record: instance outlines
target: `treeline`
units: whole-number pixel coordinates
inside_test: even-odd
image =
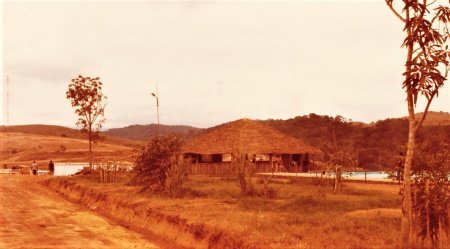
[[[147,140],[151,139],[155,135],[166,135],[174,133],[179,135],[187,140],[191,139],[199,133],[202,129],[189,126],[179,125],[164,125],[150,124],[148,125],[133,125],[122,128],[116,128],[110,129],[104,133],[106,134],[129,139],[142,140]]]
[[[292,119],[284,120],[270,120],[262,121],[270,126],[319,148],[327,155],[332,148],[337,148],[337,151],[349,157],[347,161],[352,162],[351,166],[377,170],[395,167],[397,158],[400,152],[405,154],[408,129],[408,121],[405,119],[388,119],[379,121],[370,125],[362,123],[355,123],[340,116],[332,117],[313,114],[303,116],[299,116]],[[450,125],[428,125],[423,127],[419,131],[417,138],[418,142],[422,146],[421,150],[425,153],[436,153],[443,144],[450,142]]]
[[[317,115],[311,114],[286,120],[266,120],[260,121],[282,132],[302,140],[322,150],[322,163],[332,159],[346,166],[377,170],[395,167],[397,163],[397,158],[400,152],[406,153],[406,145],[408,129],[408,122],[405,118],[387,119],[368,124],[352,121],[340,116]],[[424,125],[419,131],[417,138],[418,144],[423,148],[418,148],[421,154],[434,153],[446,143],[450,143],[450,114],[445,112],[430,112]],[[122,128],[112,129],[104,132],[109,135],[138,140],[148,140],[155,134],[165,135],[174,133],[180,135],[187,141],[208,130],[189,126],[160,125],[152,124],[150,125],[134,125]],[[336,155],[341,158],[331,158]],[[417,114],[419,119],[422,114]]]

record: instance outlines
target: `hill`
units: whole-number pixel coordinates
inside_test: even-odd
[[[119,137],[128,139],[143,140],[148,140],[153,136],[158,134],[162,135],[166,135],[172,133],[178,134],[188,140],[196,136],[202,129],[190,126],[180,125],[163,125],[151,124],[149,125],[133,125],[122,128],[118,128],[110,129],[104,133],[108,134],[107,135]]]
[[[73,129],[67,127],[52,125],[45,125],[34,124],[30,125],[3,126],[0,126],[0,133],[6,132],[30,134],[48,136],[52,136],[66,138],[87,139],[87,135],[79,130]],[[126,146],[137,146],[141,144],[141,142],[129,139],[126,139],[114,136],[110,136],[104,133],[100,133],[100,141],[107,144],[112,144]]]
[[[397,156],[399,152],[404,152],[407,138],[408,123],[406,117],[381,120],[369,124],[348,120],[340,116],[333,117],[311,113],[311,114],[284,120],[259,120],[259,121],[293,137],[299,138],[309,144],[319,148],[324,152],[328,152],[333,148],[337,148],[339,152],[349,158],[353,165],[370,169],[381,169],[393,167]],[[87,160],[87,142],[86,135],[77,130],[59,126],[39,125],[23,125],[19,126],[0,127],[0,133],[2,141],[0,149],[0,162],[6,159],[4,142],[7,137],[11,140],[10,155],[15,161],[46,160],[51,157],[60,160]],[[157,134],[177,133],[189,140],[207,130],[183,125],[133,125],[122,128],[111,129],[103,133],[97,146],[98,150],[96,156],[113,160],[122,159],[131,160],[135,148],[145,143],[144,141]],[[437,148],[444,143],[450,142],[450,114],[446,112],[429,112],[423,127],[417,135],[417,143]],[[422,114],[417,114],[419,120]],[[327,157],[321,159],[326,161]]]
[[[450,113],[446,112],[439,112],[429,111],[423,124],[425,126],[439,126],[437,125],[445,126],[450,125]],[[416,120],[418,121],[422,118],[423,114],[424,113],[419,113],[417,114],[416,115]],[[404,117],[401,119],[408,119],[408,117]]]
[[[82,162],[88,161],[88,143],[87,139],[71,138],[66,137],[15,132],[1,132],[0,135],[1,144],[0,149],[0,164],[16,165],[19,164],[29,165],[34,159],[41,165],[47,165],[49,160],[53,160],[56,162]],[[128,161],[132,160],[134,148],[129,146],[99,142],[93,145],[94,158],[98,160]]]
[[[46,165],[51,159],[57,162],[65,162],[88,161],[88,141],[86,135],[78,130],[60,126],[48,125],[19,125],[15,126],[0,126],[0,165],[9,164],[22,164],[29,165],[31,161],[35,160],[40,161],[41,165]],[[94,157],[99,160],[128,161],[132,161],[135,149],[144,142],[110,136],[101,133],[98,142],[93,144]]]

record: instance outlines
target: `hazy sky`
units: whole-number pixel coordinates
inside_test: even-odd
[[[3,64],[2,109],[5,114],[5,77],[10,76],[10,124],[53,124],[73,127],[77,119],[65,95],[70,80],[80,74],[87,76],[99,76],[104,84],[104,93],[109,97],[106,112],[106,128],[120,127],[135,124],[156,123],[156,103],[150,94],[158,83],[160,102],[161,124],[184,124],[202,127],[207,127],[245,117],[257,119],[280,118],[284,119],[311,113],[326,115],[340,115],[353,120],[369,122],[390,117],[406,116],[407,112],[404,93],[401,88],[405,49],[400,48],[403,39],[402,25],[385,5],[384,0],[358,2],[340,1],[190,2],[3,2],[2,34]],[[450,85],[447,85],[431,106],[431,110],[450,111]],[[4,114],[1,123],[6,121]]]

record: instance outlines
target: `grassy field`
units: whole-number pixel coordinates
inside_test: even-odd
[[[29,166],[33,160],[38,161],[39,165],[46,167],[50,159],[56,162],[84,162],[88,161],[88,142],[87,138],[76,138],[57,136],[44,135],[18,132],[0,132],[0,165],[6,164],[11,165],[25,165]],[[131,161],[135,148],[129,145],[122,143],[115,144],[110,141],[107,142],[101,141],[93,145],[94,156],[98,159],[103,160],[126,161]]]
[[[241,195],[239,186],[236,181],[210,177],[190,176],[185,185],[187,191],[182,198],[172,198],[146,193],[138,194],[140,187],[126,186],[129,176],[122,176],[120,182],[107,184],[98,183],[94,176],[83,176],[72,179],[81,185],[100,190],[109,195],[115,195],[127,202],[144,204],[147,208],[184,219],[193,224],[202,224],[201,230],[219,230],[236,239],[250,244],[258,248],[397,248],[397,242],[399,237],[401,200],[398,194],[398,186],[393,185],[346,183],[341,194],[333,194],[331,183],[317,179],[254,179],[255,189],[274,188],[277,195],[270,197],[247,197]]]

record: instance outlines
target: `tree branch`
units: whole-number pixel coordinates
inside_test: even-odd
[[[421,119],[419,123],[416,125],[415,132],[421,127],[427,115],[429,107],[435,95],[438,93],[439,87],[436,87],[430,96],[430,98],[428,98],[426,107],[425,108]],[[450,66],[447,66],[446,68],[446,72],[444,77],[447,78],[450,70]]]
[[[406,23],[406,19],[397,12],[392,5],[392,1],[390,4],[389,1],[390,0],[385,0],[386,3],[391,10],[402,22]]]
[[[427,101],[427,104],[422,115],[422,117],[418,124],[416,126],[414,130],[415,134],[420,127],[421,127],[428,113],[428,110],[431,103],[434,97],[437,93],[438,92],[438,88],[436,88],[432,93],[430,97]]]

